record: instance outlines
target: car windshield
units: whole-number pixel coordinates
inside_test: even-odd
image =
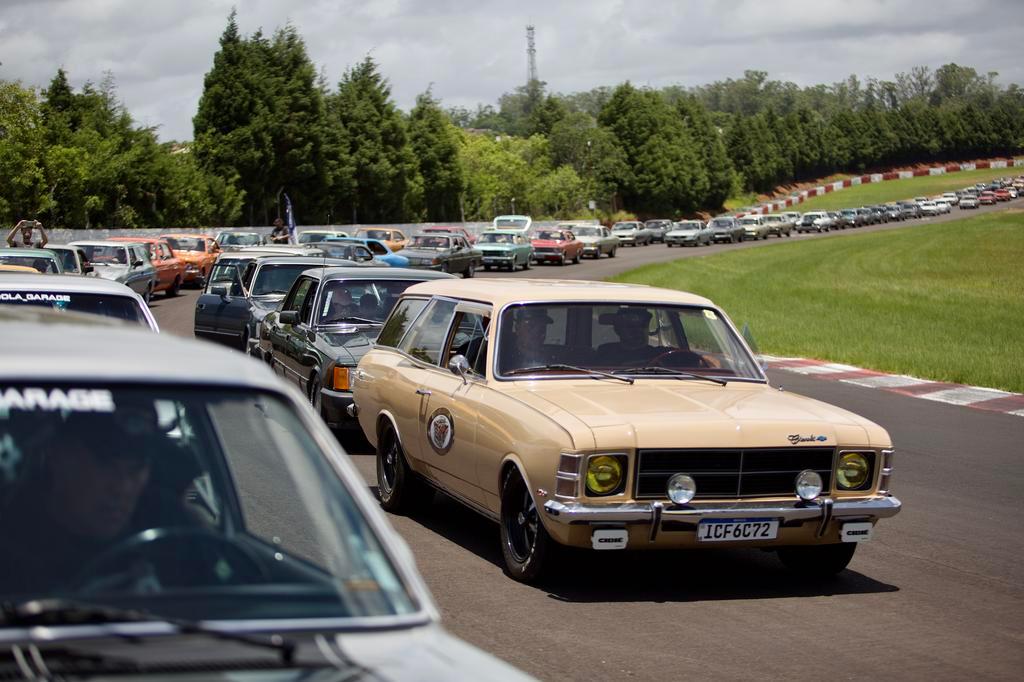
[[[379,240],[391,240],[391,232],[387,230],[373,229],[369,229],[367,230],[361,230],[357,232],[357,236],[364,238]]]
[[[601,235],[600,229],[595,227],[573,227],[574,232],[577,236],[596,237]]]
[[[702,223],[696,222],[680,222],[675,224],[674,229],[683,230],[689,230],[700,229]]]
[[[567,239],[561,232],[557,231],[539,231],[534,238],[541,240],[552,240],[559,241]]]
[[[719,228],[727,228],[732,226],[732,221],[723,219],[716,219],[711,221],[711,226]]]
[[[759,223],[758,219],[754,218],[745,218],[740,220],[741,224],[746,225],[755,225]]]
[[[177,237],[165,237],[166,241],[170,244],[171,248],[176,251],[180,250],[184,251],[205,252],[206,248],[205,240],[199,238]]]
[[[445,236],[431,235],[416,235],[412,239],[408,247],[424,249],[447,249],[450,245],[450,238]]]
[[[27,267],[35,269],[42,273],[59,274],[60,270],[57,265],[56,259],[52,256],[32,255],[0,254],[0,264]]]
[[[39,599],[65,599],[189,620],[341,619],[400,615],[417,608],[368,523],[295,408],[275,395],[207,387],[195,389],[160,386],[103,388],[81,385],[50,386],[7,384],[0,391],[0,431],[5,454],[0,485],[0,601],[7,604]]]
[[[497,334],[496,375],[508,377],[531,373],[529,369],[554,364],[563,364],[606,372],[669,375],[669,370],[679,370],[722,378],[762,379],[756,363],[719,313],[710,308],[661,304],[612,304],[600,302],[515,305],[507,308],[501,313]]]
[[[613,231],[628,231],[636,229],[636,225],[628,223],[618,223],[613,226]]]
[[[400,295],[410,286],[419,282],[411,279],[395,280],[353,280],[333,280],[326,283],[315,322],[320,325],[334,324],[347,322],[370,321],[381,324],[390,313]]]
[[[56,310],[86,313],[123,320],[148,326],[148,323],[138,303],[133,298],[111,294],[57,292],[44,290],[34,291],[0,291],[0,304],[26,305],[51,308]]]
[[[370,261],[373,257],[369,250],[368,243],[346,241],[342,238],[338,238],[340,239],[316,243],[316,247],[328,257],[336,259],[342,259],[354,261]]]
[[[479,244],[511,244],[513,241],[513,236],[508,234],[482,233],[476,242]]]
[[[278,294],[286,294],[300,274],[304,271],[316,267],[307,263],[290,263],[286,264],[263,264],[256,273],[250,293],[255,296]]]
[[[307,231],[298,235],[298,243],[303,244],[321,241],[326,237],[333,236],[332,233],[318,232]]]
[[[218,236],[217,241],[222,245],[252,246],[261,244],[261,238],[259,234],[255,233],[223,233]]]
[[[494,222],[494,226],[500,228],[525,228],[529,222],[525,219],[521,218],[496,218]]]

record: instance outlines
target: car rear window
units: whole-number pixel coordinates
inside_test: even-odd
[[[73,293],[46,291],[8,291],[0,290],[0,304],[26,305],[98,315],[148,326],[148,321],[135,298],[113,294]]]

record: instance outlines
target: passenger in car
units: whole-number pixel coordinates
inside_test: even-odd
[[[547,336],[547,328],[554,321],[542,306],[521,306],[511,311],[512,327],[511,332],[505,331],[504,336],[505,343],[502,349],[503,362],[502,367],[503,371],[540,366],[564,361],[562,357],[563,347],[544,343]]]

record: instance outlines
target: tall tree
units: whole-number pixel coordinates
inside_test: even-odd
[[[428,221],[450,221],[461,219],[460,200],[465,185],[462,168],[459,159],[459,146],[458,133],[439,106],[429,90],[417,97],[416,105],[410,113],[408,130],[410,144],[416,159],[423,182],[423,201]]]
[[[329,118],[344,129],[353,166],[353,194],[341,203],[345,216],[351,215],[351,221],[369,223],[402,221],[418,215],[422,200],[422,183],[417,173],[415,157],[408,143],[403,118],[390,98],[390,85],[380,73],[373,58],[368,55],[363,61],[345,72],[336,92],[328,101]]]

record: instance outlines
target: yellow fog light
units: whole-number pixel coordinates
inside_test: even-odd
[[[335,366],[333,370],[333,379],[332,386],[333,390],[349,390],[350,386],[349,367],[339,367]]]
[[[861,489],[867,481],[870,471],[870,464],[867,458],[863,453],[855,452],[847,452],[840,455],[837,471],[837,480],[840,488],[851,490]]]
[[[608,495],[616,492],[622,482],[624,466],[620,457],[601,455],[590,458],[587,465],[586,486],[589,492],[596,495]]]

